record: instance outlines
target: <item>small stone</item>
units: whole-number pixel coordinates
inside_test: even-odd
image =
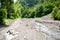
[[[24,36],[24,40],[27,40],[27,38],[28,37]]]

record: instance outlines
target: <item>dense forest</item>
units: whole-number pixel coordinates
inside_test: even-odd
[[[38,18],[39,16],[39,18],[43,16],[51,13],[51,17],[56,20],[60,20],[60,0],[0,0],[0,24],[6,24],[8,22],[13,19],[20,18]]]

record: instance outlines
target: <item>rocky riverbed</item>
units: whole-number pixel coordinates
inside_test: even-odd
[[[47,21],[47,20],[41,20],[39,19],[40,20],[32,19],[31,17],[30,19],[24,18],[24,19],[18,19],[14,21],[9,27],[0,28],[1,30],[0,30],[0,40],[5,40],[5,34],[7,31],[12,29],[15,30],[15,32],[19,32],[17,35],[19,35],[11,40],[60,40],[59,38],[56,38],[56,37],[60,37],[60,21],[58,21],[56,22],[56,21]],[[38,26],[36,23],[39,23],[45,26],[45,27],[40,27],[40,30]],[[54,33],[54,35],[49,35],[49,33],[48,32]],[[47,31],[44,31],[47,30],[47,29],[50,30],[47,32]],[[56,33],[59,34],[59,35],[55,35]],[[41,32],[41,28],[43,28]],[[45,28],[45,27],[47,27]],[[46,29],[46,28],[48,28]],[[54,36],[55,35],[55,36]]]

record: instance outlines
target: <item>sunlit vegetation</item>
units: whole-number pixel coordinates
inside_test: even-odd
[[[21,3],[20,5],[18,1],[16,2],[15,2],[12,0],[0,0],[1,5],[0,10],[0,24],[5,24],[8,20],[9,19],[15,19],[19,17],[20,17],[21,7],[22,9]]]
[[[60,8],[57,7],[56,6],[52,12],[52,17],[56,20],[60,20]]]
[[[10,0],[0,0],[0,5],[1,3],[0,10],[0,24],[5,24],[6,22],[10,22],[8,21],[13,19],[20,18],[34,18],[41,17],[50,13],[52,13],[52,17],[55,19],[56,19],[60,20],[60,0],[14,0],[16,1]]]
[[[52,12],[52,17],[56,20],[60,20],[60,0],[57,0],[56,2],[56,6],[54,8]]]

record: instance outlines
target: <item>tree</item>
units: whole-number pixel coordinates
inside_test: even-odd
[[[1,24],[5,24],[5,19],[14,19],[20,17],[21,7],[22,9],[21,3],[20,5],[18,0],[0,0],[1,4],[0,11],[0,22]]]

